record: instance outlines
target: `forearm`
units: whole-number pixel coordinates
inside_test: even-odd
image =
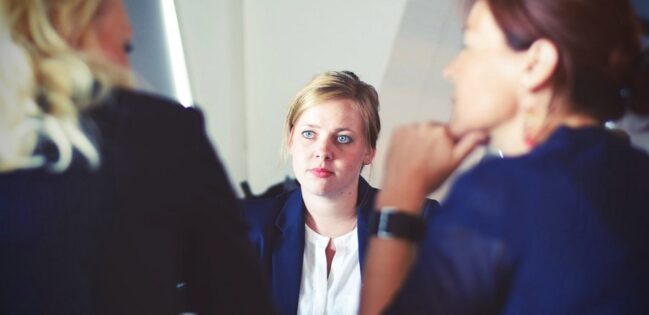
[[[380,314],[390,303],[403,284],[415,259],[416,251],[416,244],[406,239],[371,237],[366,260],[364,285],[362,291],[360,313],[365,315],[374,314]],[[405,184],[399,186],[387,187],[379,193],[375,206],[379,209],[386,206],[394,207],[411,215],[421,215],[421,206],[425,199],[425,195],[416,189],[408,189]]]
[[[390,303],[398,291],[402,286],[414,261],[416,252],[416,246],[411,242],[399,239],[381,239],[373,236],[370,241],[366,261],[374,263],[365,264],[365,277],[361,295],[361,304],[360,315],[380,314]]]

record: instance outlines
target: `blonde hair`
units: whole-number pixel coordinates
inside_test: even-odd
[[[282,149],[282,156],[285,161],[288,156],[288,145],[291,133],[295,124],[302,114],[310,108],[327,101],[335,99],[348,99],[353,101],[354,105],[362,117],[364,124],[364,133],[366,142],[370,148],[375,149],[380,130],[379,105],[379,101],[378,94],[374,87],[360,80],[353,72],[347,71],[328,71],[315,76],[301,91],[300,90],[290,104],[285,122]]]
[[[33,78],[29,61],[25,52],[12,40],[6,23],[0,23],[0,43],[3,55],[0,59],[0,172],[14,169],[35,167],[42,164],[42,159],[30,155],[37,141],[36,133],[37,123],[28,117],[35,114],[38,110],[33,98]],[[0,22],[7,22],[0,6]]]
[[[3,57],[3,61],[23,65],[12,74],[12,80],[3,77],[2,86],[12,81],[14,76],[20,77],[23,82],[16,82],[11,92],[15,97],[2,99],[0,110],[3,114],[0,138],[8,138],[0,151],[0,172],[46,165],[51,171],[60,172],[65,170],[70,165],[75,148],[86,159],[91,167],[98,167],[100,160],[98,149],[80,127],[79,112],[86,109],[106,95],[113,85],[132,86],[132,80],[129,72],[106,62],[99,56],[89,55],[75,49],[86,35],[91,23],[101,12],[103,0],[0,0],[9,24],[12,38],[22,49],[17,48],[11,58]],[[33,155],[39,138],[51,141],[58,151],[58,160],[47,163],[43,157]]]

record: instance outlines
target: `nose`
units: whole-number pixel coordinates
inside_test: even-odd
[[[322,139],[324,140],[320,141],[316,149],[314,154],[316,159],[329,160],[333,159],[333,157],[332,144],[327,140]]]

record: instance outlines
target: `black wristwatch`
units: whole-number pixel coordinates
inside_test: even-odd
[[[409,214],[394,207],[383,207],[377,212],[373,212],[370,222],[370,233],[380,238],[396,238],[405,239],[413,242],[417,242],[424,238],[425,224],[423,218],[420,216]]]

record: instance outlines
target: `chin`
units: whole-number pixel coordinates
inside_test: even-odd
[[[313,195],[323,196],[329,194],[331,189],[324,183],[320,183],[308,182],[310,183],[305,183],[301,186],[303,192],[307,192]]]
[[[466,124],[458,123],[452,120],[451,120],[448,125],[449,130],[454,139],[459,139],[471,132],[476,131],[481,131],[491,135],[490,127],[486,127],[482,124],[478,126],[469,126]]]
[[[456,121],[451,120],[448,125],[449,130],[451,134],[454,138],[460,138],[468,132],[469,132],[468,128],[467,128],[461,124],[456,122]]]

